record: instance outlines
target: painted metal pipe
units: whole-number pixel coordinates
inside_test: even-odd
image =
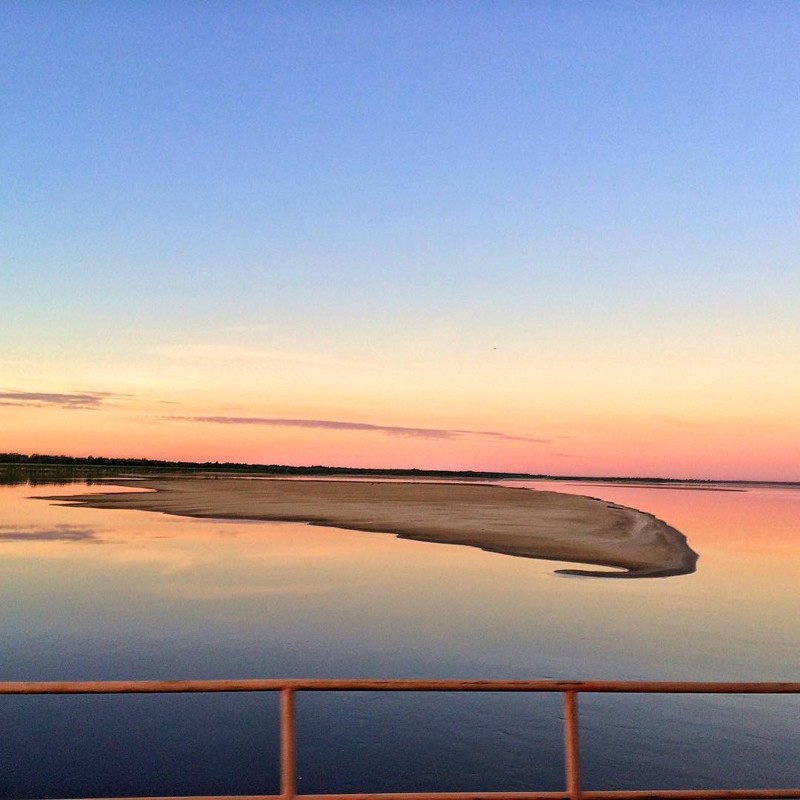
[[[565,767],[567,791],[571,800],[581,800],[579,736],[578,723],[577,695],[575,691],[569,691],[563,693],[564,710]]]
[[[296,795],[296,756],[295,733],[295,692],[291,689],[282,689],[281,694],[280,716],[281,756],[281,797],[285,800],[293,800]]]
[[[800,694],[800,682],[679,682],[657,681],[565,681],[553,680],[415,680],[349,679],[250,679],[245,680],[128,681],[10,682],[0,682],[0,694],[98,694],[280,691],[286,689],[298,691],[401,691],[424,692],[557,692],[687,694]]]

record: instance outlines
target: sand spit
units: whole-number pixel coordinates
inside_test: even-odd
[[[662,577],[692,573],[696,568],[697,554],[688,547],[686,536],[650,514],[588,497],[480,484],[321,481],[317,480],[255,480],[192,477],[113,482],[139,491],[51,498],[60,502],[96,508],[146,510],[191,517],[299,522],[363,531],[389,533],[415,540],[471,546],[508,555],[615,567],[625,571],[559,570],[563,574],[626,578]]]

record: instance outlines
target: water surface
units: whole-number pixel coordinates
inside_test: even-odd
[[[464,547],[400,540],[392,536],[292,524],[187,519],[143,512],[64,507],[28,496],[82,493],[86,485],[0,487],[0,680],[316,677],[581,678],[699,680],[798,680],[798,611],[800,607],[800,490],[758,488],[742,492],[541,483],[528,485],[594,496],[651,512],[684,533],[700,557],[696,574],[662,579],[622,581],[556,576],[553,570],[573,565],[504,556]],[[270,695],[0,698],[0,797],[258,793],[277,791],[277,702]],[[299,788],[301,792],[563,789],[560,700],[557,696],[486,695],[300,695],[298,705]],[[666,788],[800,785],[800,704],[792,698],[740,697],[583,696],[580,703],[586,788]]]

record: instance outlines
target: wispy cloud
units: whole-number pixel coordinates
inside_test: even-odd
[[[252,425],[345,431],[359,431],[372,432],[391,436],[450,440],[466,438],[484,438],[501,441],[522,441],[540,444],[551,443],[549,439],[513,435],[501,432],[459,429],[394,426],[359,422],[311,419],[296,419],[230,416],[168,416],[162,418],[166,420],[229,425]]]
[[[157,347],[153,352],[159,355],[174,359],[198,360],[239,361],[265,361],[336,366],[341,366],[352,363],[345,360],[318,353],[260,348],[235,345],[215,344],[179,344]]]
[[[261,324],[241,324],[225,326],[219,328],[220,332],[227,333],[262,333],[266,332],[273,333],[282,326],[272,323],[263,323]]]
[[[119,395],[108,392],[89,392],[67,393],[37,392],[9,391],[0,393],[0,406],[54,407],[73,409],[96,409],[112,398],[119,397],[126,397],[130,395]]]
[[[695,419],[683,418],[674,416],[662,415],[656,419],[662,426],[666,428],[690,431],[697,431],[707,427],[709,423]]]

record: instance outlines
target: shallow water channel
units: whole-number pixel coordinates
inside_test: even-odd
[[[652,513],[684,533],[700,556],[697,573],[678,577],[621,581],[554,575],[565,564],[490,554],[473,548],[406,541],[391,536],[293,524],[197,520],[143,512],[65,507],[30,496],[84,493],[85,482],[62,486],[0,485],[0,680],[57,680],[312,677],[546,678],[674,680],[800,680],[800,491],[778,487],[732,491],[551,483],[528,485],[598,497]],[[132,795],[274,793],[278,791],[278,711],[274,695],[189,695],[0,697],[0,798]],[[560,696],[342,693],[298,696],[298,790],[304,793],[401,791],[560,790],[564,787]],[[590,789],[800,786],[800,697],[603,695],[580,697],[584,787]]]

